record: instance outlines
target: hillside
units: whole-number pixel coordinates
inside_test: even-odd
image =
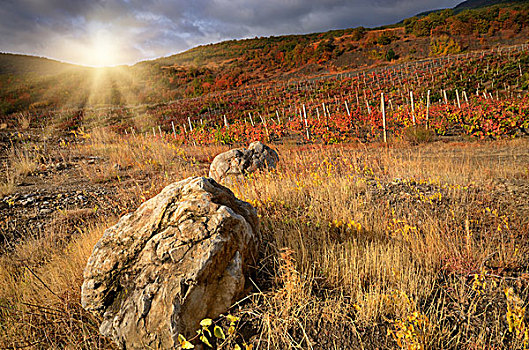
[[[409,18],[396,25],[372,29],[360,27],[319,33],[227,41],[222,43],[200,46],[185,52],[145,63],[180,66],[210,67],[243,65],[249,62],[258,64],[265,70],[272,71],[282,68],[280,73],[313,64],[320,66],[312,70],[347,69],[355,68],[375,63],[378,59],[383,61],[388,58],[384,56],[390,48],[396,51],[398,57],[410,59],[421,58],[431,55],[427,47],[422,47],[419,38],[428,36],[433,37],[445,34],[458,37],[472,36],[476,39],[495,39],[500,42],[516,36],[527,23],[527,1],[470,0],[462,3],[451,10],[440,10],[423,13],[420,19],[416,17]],[[479,45],[466,44],[461,50],[478,49]],[[465,9],[473,9],[465,13],[458,13]],[[511,29],[515,33],[508,33]]]
[[[213,92],[229,90],[264,82],[281,81],[369,68],[377,66],[411,61],[424,58],[475,51],[503,45],[512,45],[526,42],[529,35],[529,5],[518,1],[462,11],[457,10],[491,3],[475,0],[460,4],[455,9],[434,12],[422,17],[411,17],[395,25],[371,29],[361,27],[302,35],[294,35],[236,40],[200,46],[179,54],[139,63],[131,67],[118,67],[101,70],[80,67],[42,58],[8,54],[0,54],[0,116],[29,109],[44,109],[61,107],[83,108],[89,105],[122,105],[151,104],[170,101],[185,97],[194,97]]]
[[[57,74],[63,72],[68,69],[78,69],[82,67],[42,57],[30,56],[18,54],[4,53],[0,53],[0,74],[15,74],[17,75],[30,73],[43,74]]]
[[[527,2],[527,0],[467,0],[462,2],[451,9],[456,13],[458,13],[465,10],[482,8],[485,7],[502,4],[507,5],[511,5],[511,4]],[[423,17],[433,13],[437,13],[446,10],[446,7],[441,9],[432,10],[421,12],[414,17]],[[402,23],[404,21],[398,23]]]
[[[475,9],[483,7],[490,6],[498,4],[510,5],[511,4],[528,2],[525,0],[467,0],[463,2],[454,7],[454,11],[459,11],[467,9]]]

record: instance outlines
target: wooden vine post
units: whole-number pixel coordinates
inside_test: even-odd
[[[415,113],[414,102],[413,91],[410,91],[410,100],[411,104],[412,118],[413,124],[415,127],[416,123]]]
[[[308,129],[307,116],[306,111],[305,104],[303,104],[303,112],[305,128],[307,139],[308,140],[310,140],[309,127]]]
[[[259,113],[260,118],[263,125],[264,126],[267,137],[268,140],[269,138],[269,133],[268,131],[266,119],[260,114],[262,113]]]
[[[386,120],[385,108],[384,97],[384,93],[381,93],[381,106],[383,126],[383,137],[384,143],[387,143],[387,139]]]
[[[427,93],[427,98],[426,115],[426,128],[429,128],[429,118],[430,100],[430,90],[428,90]]]

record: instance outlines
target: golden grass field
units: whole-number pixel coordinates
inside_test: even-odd
[[[250,295],[235,305],[229,313],[240,318],[235,331],[221,347],[231,349],[238,343],[254,349],[347,349],[401,348],[406,349],[524,349],[529,347],[529,320],[525,313],[529,292],[529,139],[488,142],[432,142],[414,146],[398,140],[388,146],[355,144],[329,146],[285,144],[271,146],[277,149],[281,160],[276,170],[256,173],[231,188],[238,198],[248,201],[258,209],[262,239],[259,264],[252,275]],[[106,228],[114,224],[120,215],[135,209],[169,183],[194,175],[206,176],[210,160],[229,147],[183,147],[159,138],[131,135],[121,136],[100,129],[85,133],[78,133],[43,155],[42,144],[29,142],[12,150],[1,188],[3,196],[16,191],[17,180],[35,172],[53,155],[77,164],[68,174],[90,184],[98,184],[114,189],[111,196],[100,199],[109,207],[89,208],[71,208],[54,212],[50,221],[39,234],[21,239],[5,248],[0,258],[0,348],[31,348],[102,349],[113,348],[112,342],[98,335],[98,321],[80,307],[80,289],[83,269],[93,247]],[[65,178],[59,174],[48,181],[47,186],[59,186]],[[92,155],[101,160],[92,164],[78,160]]]

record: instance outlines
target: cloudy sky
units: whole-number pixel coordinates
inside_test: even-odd
[[[80,64],[97,65],[130,64],[140,60],[159,57],[183,51],[196,45],[217,42],[222,40],[296,33],[306,33],[361,26],[369,27],[392,23],[426,10],[452,7],[463,0],[90,0],[0,0],[0,52],[22,53],[43,56]]]

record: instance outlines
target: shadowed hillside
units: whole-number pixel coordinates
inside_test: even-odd
[[[490,6],[498,4],[509,5],[517,3],[522,3],[527,1],[524,0],[467,0],[454,7],[454,10],[459,11],[467,9],[474,9],[482,7]]]
[[[78,69],[82,67],[49,59],[42,57],[31,56],[16,54],[4,53],[0,53],[0,74],[15,74],[17,75],[31,73],[44,74],[42,75],[53,74],[57,74],[63,72],[68,69]]]

